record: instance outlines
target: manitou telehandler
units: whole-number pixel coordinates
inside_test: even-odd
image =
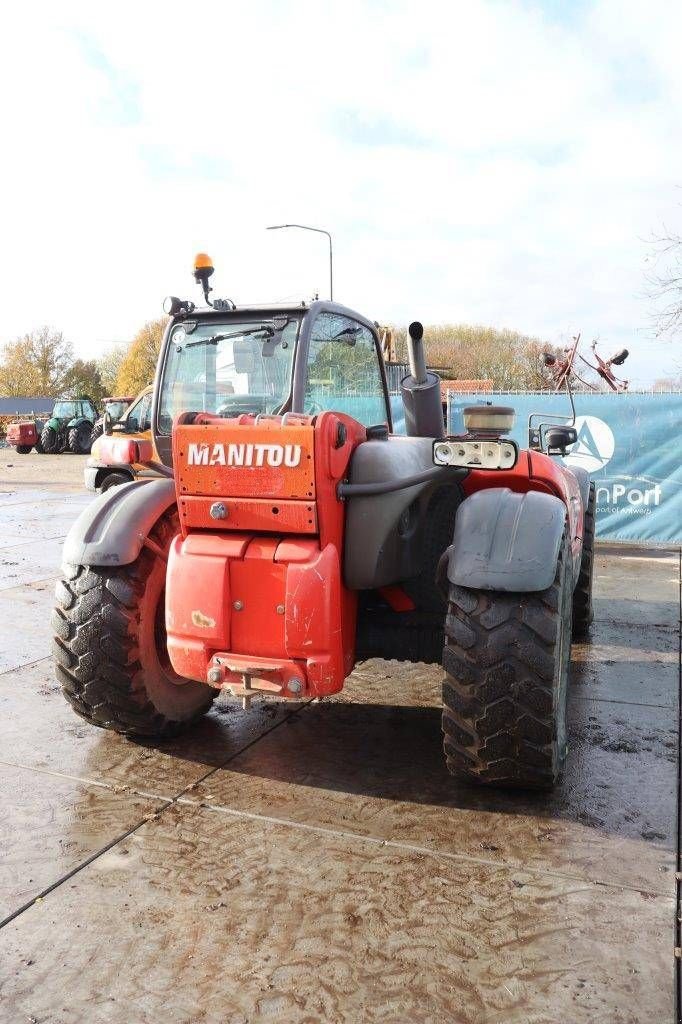
[[[503,435],[513,427],[513,409],[483,404],[465,410],[465,434],[444,437],[439,378],[425,366],[421,324],[410,325],[410,374],[401,382],[406,436],[394,434],[376,323],[347,308],[325,300],[286,306],[238,307],[228,300],[209,300],[212,263],[200,254],[194,275],[203,288],[205,307],[171,297],[163,304],[169,319],[157,367],[152,408],[153,442],[106,434],[99,442],[99,457],[117,464],[152,464],[163,478],[126,483],[96,498],[77,520],[66,540],[54,618],[56,671],[68,701],[88,721],[134,736],[167,737],[203,716],[223,688],[242,698],[305,701],[338,692],[358,660],[375,657],[444,663],[443,722],[445,756],[451,773],[480,784],[550,788],[560,775],[566,752],[566,688],[572,635],[585,632],[590,623],[595,493],[586,473],[567,469],[555,458],[576,440],[575,428],[565,423],[535,423],[527,451]]]

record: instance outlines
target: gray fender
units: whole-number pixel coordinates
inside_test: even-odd
[[[155,523],[176,501],[175,483],[170,478],[146,481],[135,481],[115,487],[98,496],[85,508],[71,528],[65,540],[62,559],[65,564],[100,566],[127,565],[136,560],[149,533]]]
[[[449,550],[447,577],[452,584],[474,589],[510,592],[532,592],[546,590],[553,582],[566,521],[566,506],[555,496],[533,491],[519,495],[504,487],[478,491],[463,501],[457,512],[453,542]]]

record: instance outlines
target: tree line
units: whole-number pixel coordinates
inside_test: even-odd
[[[6,344],[0,354],[0,395],[7,397],[62,397],[88,394],[97,404],[107,395],[135,395],[153,380],[166,318],[146,322],[129,343],[116,345],[98,359],[84,360],[75,356],[73,345],[57,330],[45,326],[30,332]],[[494,390],[538,390],[543,386],[540,372],[542,352],[560,350],[539,338],[529,336],[514,330],[458,323],[426,325],[424,337],[428,363],[449,379],[490,380]],[[406,327],[393,327],[397,359],[407,361]]]
[[[146,323],[128,344],[115,345],[100,358],[87,360],[76,357],[72,343],[65,338],[62,332],[46,325],[29,332],[5,344],[0,354],[0,397],[72,397],[88,394],[97,405],[105,397],[115,395],[134,395],[153,380],[157,359],[166,322],[166,317]]]
[[[424,343],[428,364],[439,370],[443,378],[466,380],[490,380],[494,390],[538,390],[544,387],[541,372],[543,351],[559,354],[562,350],[541,339],[511,329],[459,323],[443,323],[424,327]],[[398,361],[407,361],[407,328],[394,327],[393,331]]]

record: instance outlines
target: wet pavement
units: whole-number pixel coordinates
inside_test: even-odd
[[[551,796],[485,792],[456,783],[444,769],[440,743],[439,669],[374,660],[358,667],[338,698],[308,705],[255,705],[246,713],[224,698],[188,736],[158,745],[132,742],[80,721],[61,697],[50,666],[49,614],[62,534],[87,499],[84,495],[18,489],[0,497],[0,775],[4,794],[0,822],[0,1021],[200,1024],[352,1022],[487,1024],[616,1024],[674,1020],[680,633],[680,552],[600,547],[596,567],[596,617],[589,643],[573,646],[569,754],[565,780]]]

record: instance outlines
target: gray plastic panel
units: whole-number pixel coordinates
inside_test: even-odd
[[[566,519],[566,507],[557,497],[537,492],[517,494],[506,488],[495,488],[477,492],[462,502],[458,510],[447,575],[451,583],[474,589],[510,592],[532,592],[546,590],[553,582]]]
[[[401,393],[405,417],[406,431],[409,436],[439,438],[445,436],[444,419],[439,375],[429,371],[425,382],[419,385],[410,374],[401,380]]]
[[[98,496],[86,507],[73,525],[66,538],[62,557],[63,563],[75,565],[110,566],[131,564],[138,557],[146,537],[159,517],[176,502],[175,482],[168,478],[148,481],[136,481],[115,487]]]
[[[402,535],[399,526],[401,516],[424,494],[443,483],[428,482],[382,495],[349,498],[347,502],[344,566],[345,583],[351,589],[373,589],[403,580],[420,572],[420,545],[414,541],[419,529],[416,522],[406,523]],[[365,483],[398,479],[433,467],[432,452],[432,439],[391,435],[387,441],[366,441],[357,448],[352,457],[349,479],[350,483]],[[461,477],[453,472],[453,485]]]

